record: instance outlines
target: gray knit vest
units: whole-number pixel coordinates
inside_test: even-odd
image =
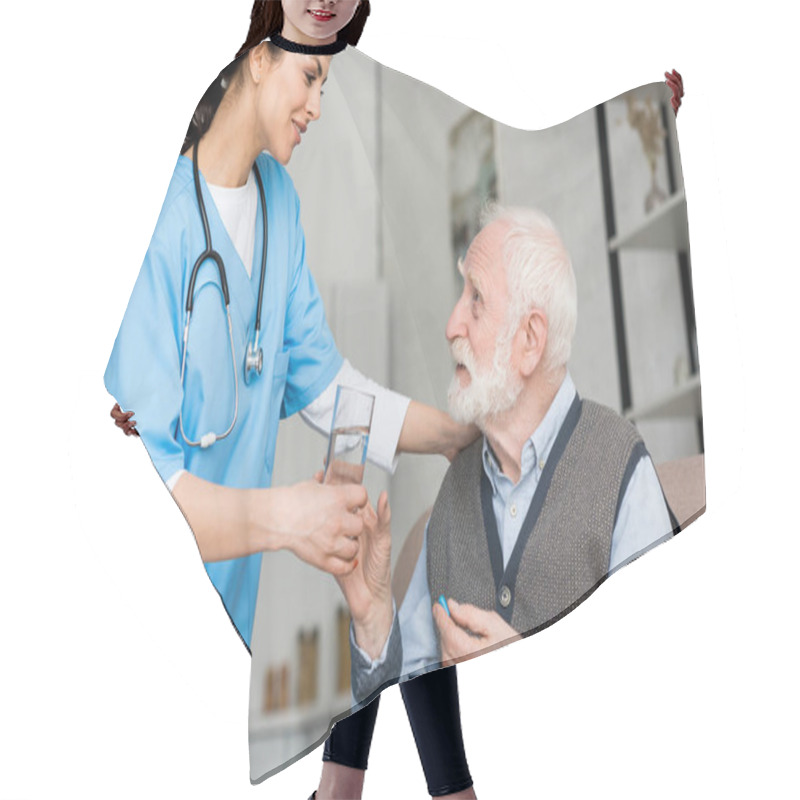
[[[598,586],[608,573],[612,535],[622,497],[634,469],[646,450],[635,428],[608,408],[576,397],[554,443],[507,567],[503,568],[502,552],[492,505],[492,487],[482,465],[482,439],[462,451],[449,468],[433,508],[427,532],[427,569],[431,598],[435,601],[440,595],[497,612],[519,633],[533,633],[551,624],[574,608]]]

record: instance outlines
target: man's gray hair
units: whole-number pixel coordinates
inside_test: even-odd
[[[545,367],[549,370],[565,365],[569,359],[577,321],[577,288],[570,257],[555,227],[549,218],[538,210],[518,207],[507,207],[491,204],[486,207],[481,216],[482,228],[494,222],[504,224],[507,228],[504,239],[503,252],[509,295],[509,309],[508,324],[514,328],[535,308],[543,311],[547,319],[547,341],[543,359]]]

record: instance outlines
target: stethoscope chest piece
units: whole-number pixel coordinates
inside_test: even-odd
[[[258,346],[257,337],[255,343],[248,343],[245,359],[244,370],[244,378],[245,384],[249,385],[252,379],[261,375],[263,364],[263,349]]]

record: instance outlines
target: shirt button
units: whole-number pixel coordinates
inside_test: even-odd
[[[511,517],[515,518],[517,514],[517,509],[515,504],[512,504],[509,509]]]
[[[503,586],[500,591],[499,596],[499,601],[502,607],[506,608],[510,605],[511,601],[511,590],[507,586]]]

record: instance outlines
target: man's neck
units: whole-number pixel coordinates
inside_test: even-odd
[[[531,437],[542,422],[566,376],[566,367],[562,367],[533,381],[524,387],[517,401],[511,410],[485,423],[483,432],[499,462],[502,472],[515,484],[520,481],[522,453],[525,444]]]

